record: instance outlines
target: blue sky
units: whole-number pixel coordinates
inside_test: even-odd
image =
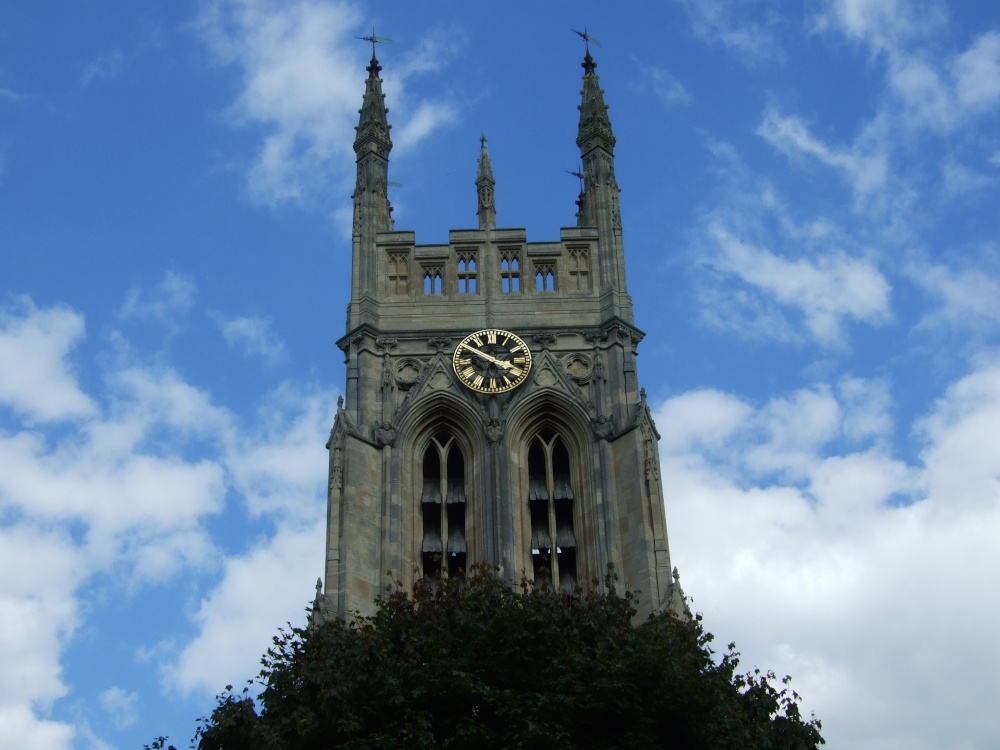
[[[789,673],[835,748],[985,748],[1000,745],[997,700],[1000,545],[1000,4],[988,0],[693,1],[508,3],[183,0],[36,2],[0,7],[0,664],[0,746],[15,748],[134,748],[162,733],[184,746],[218,690],[249,678],[279,625],[301,622],[323,562],[327,435],[345,372],[334,341],[344,333],[350,254],[347,219],[354,172],[352,142],[370,47],[354,37],[374,31],[394,41],[379,48],[395,145],[389,165],[396,224],[426,243],[446,242],[448,229],[476,226],[475,170],[481,132],[490,138],[499,226],[526,227],[529,240],[549,241],[574,220],[577,110],[583,48],[571,29],[587,25],[614,127],[630,290],[641,329],[640,376],[657,416],[671,547],[687,593],[721,643],[736,640],[746,663]]]

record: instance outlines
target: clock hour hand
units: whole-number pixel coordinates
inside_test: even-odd
[[[461,345],[468,351],[482,358],[507,370],[513,369],[513,364],[496,358],[482,351],[470,346],[466,344]]]

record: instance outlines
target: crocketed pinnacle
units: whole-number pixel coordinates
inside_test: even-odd
[[[477,186],[487,183],[494,185],[495,181],[493,176],[490,159],[486,144],[487,140],[486,135],[481,135],[481,148],[476,182]]]
[[[359,124],[356,128],[357,135],[354,144],[355,151],[359,156],[366,151],[374,151],[387,158],[392,145],[389,133],[390,126],[387,119],[388,110],[385,106],[381,85],[383,81],[379,76],[381,68],[374,52],[367,70],[369,74],[366,80],[366,87],[362,106],[359,111],[360,117]]]
[[[495,184],[489,155],[486,144],[487,140],[485,135],[481,135],[481,147],[476,181],[478,198],[478,212],[480,228],[496,228],[496,215],[494,197],[494,190]]]
[[[588,49],[582,65],[585,72],[583,77],[582,102],[579,106],[580,116],[577,143],[584,155],[596,147],[602,148],[611,154],[616,141],[607,112],[609,107],[604,103],[603,92],[599,85],[599,78],[595,72],[597,65],[592,58]]]

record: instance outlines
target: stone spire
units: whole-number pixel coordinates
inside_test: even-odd
[[[376,57],[373,44],[373,54],[368,68],[368,76],[354,144],[358,168],[356,186],[354,195],[355,213],[354,234],[370,234],[373,241],[375,231],[386,231],[392,229],[391,210],[387,195],[388,159],[392,144],[389,133],[390,129],[379,74],[382,69]]]
[[[588,43],[582,66],[584,70],[582,96],[577,141],[583,165],[583,188],[578,205],[578,225],[596,227],[598,231],[600,284],[603,291],[610,292],[608,314],[628,322],[632,320],[631,302],[627,296],[618,185],[615,178],[614,159],[615,139],[604,98],[595,70],[597,66],[589,51],[589,38],[585,33],[581,35]]]
[[[603,92],[599,85],[599,78],[595,72],[597,66],[590,54],[588,48],[582,66],[585,72],[583,79],[582,102],[579,107],[580,115],[577,143],[583,154],[595,148],[602,148],[612,156],[616,141],[607,112],[609,107],[604,103]]]
[[[479,229],[496,228],[496,213],[494,199],[494,192],[495,182],[492,171],[490,159],[486,145],[487,141],[486,135],[481,135],[481,146],[476,183],[478,196],[478,206],[477,213],[479,217]]]

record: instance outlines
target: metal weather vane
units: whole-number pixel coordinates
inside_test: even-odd
[[[584,39],[586,46],[586,53],[589,54],[589,44],[593,43],[598,46],[601,46],[600,42],[588,34],[586,25],[583,32],[575,29],[570,29],[575,33],[583,39]]]
[[[391,43],[393,40],[389,38],[376,36],[375,31],[373,26],[371,35],[360,36],[355,38],[372,43],[373,51],[373,57],[375,54],[375,43]]]
[[[584,190],[584,175],[582,172],[576,171],[565,170],[567,173],[577,177],[580,183],[580,188],[581,194]]]

